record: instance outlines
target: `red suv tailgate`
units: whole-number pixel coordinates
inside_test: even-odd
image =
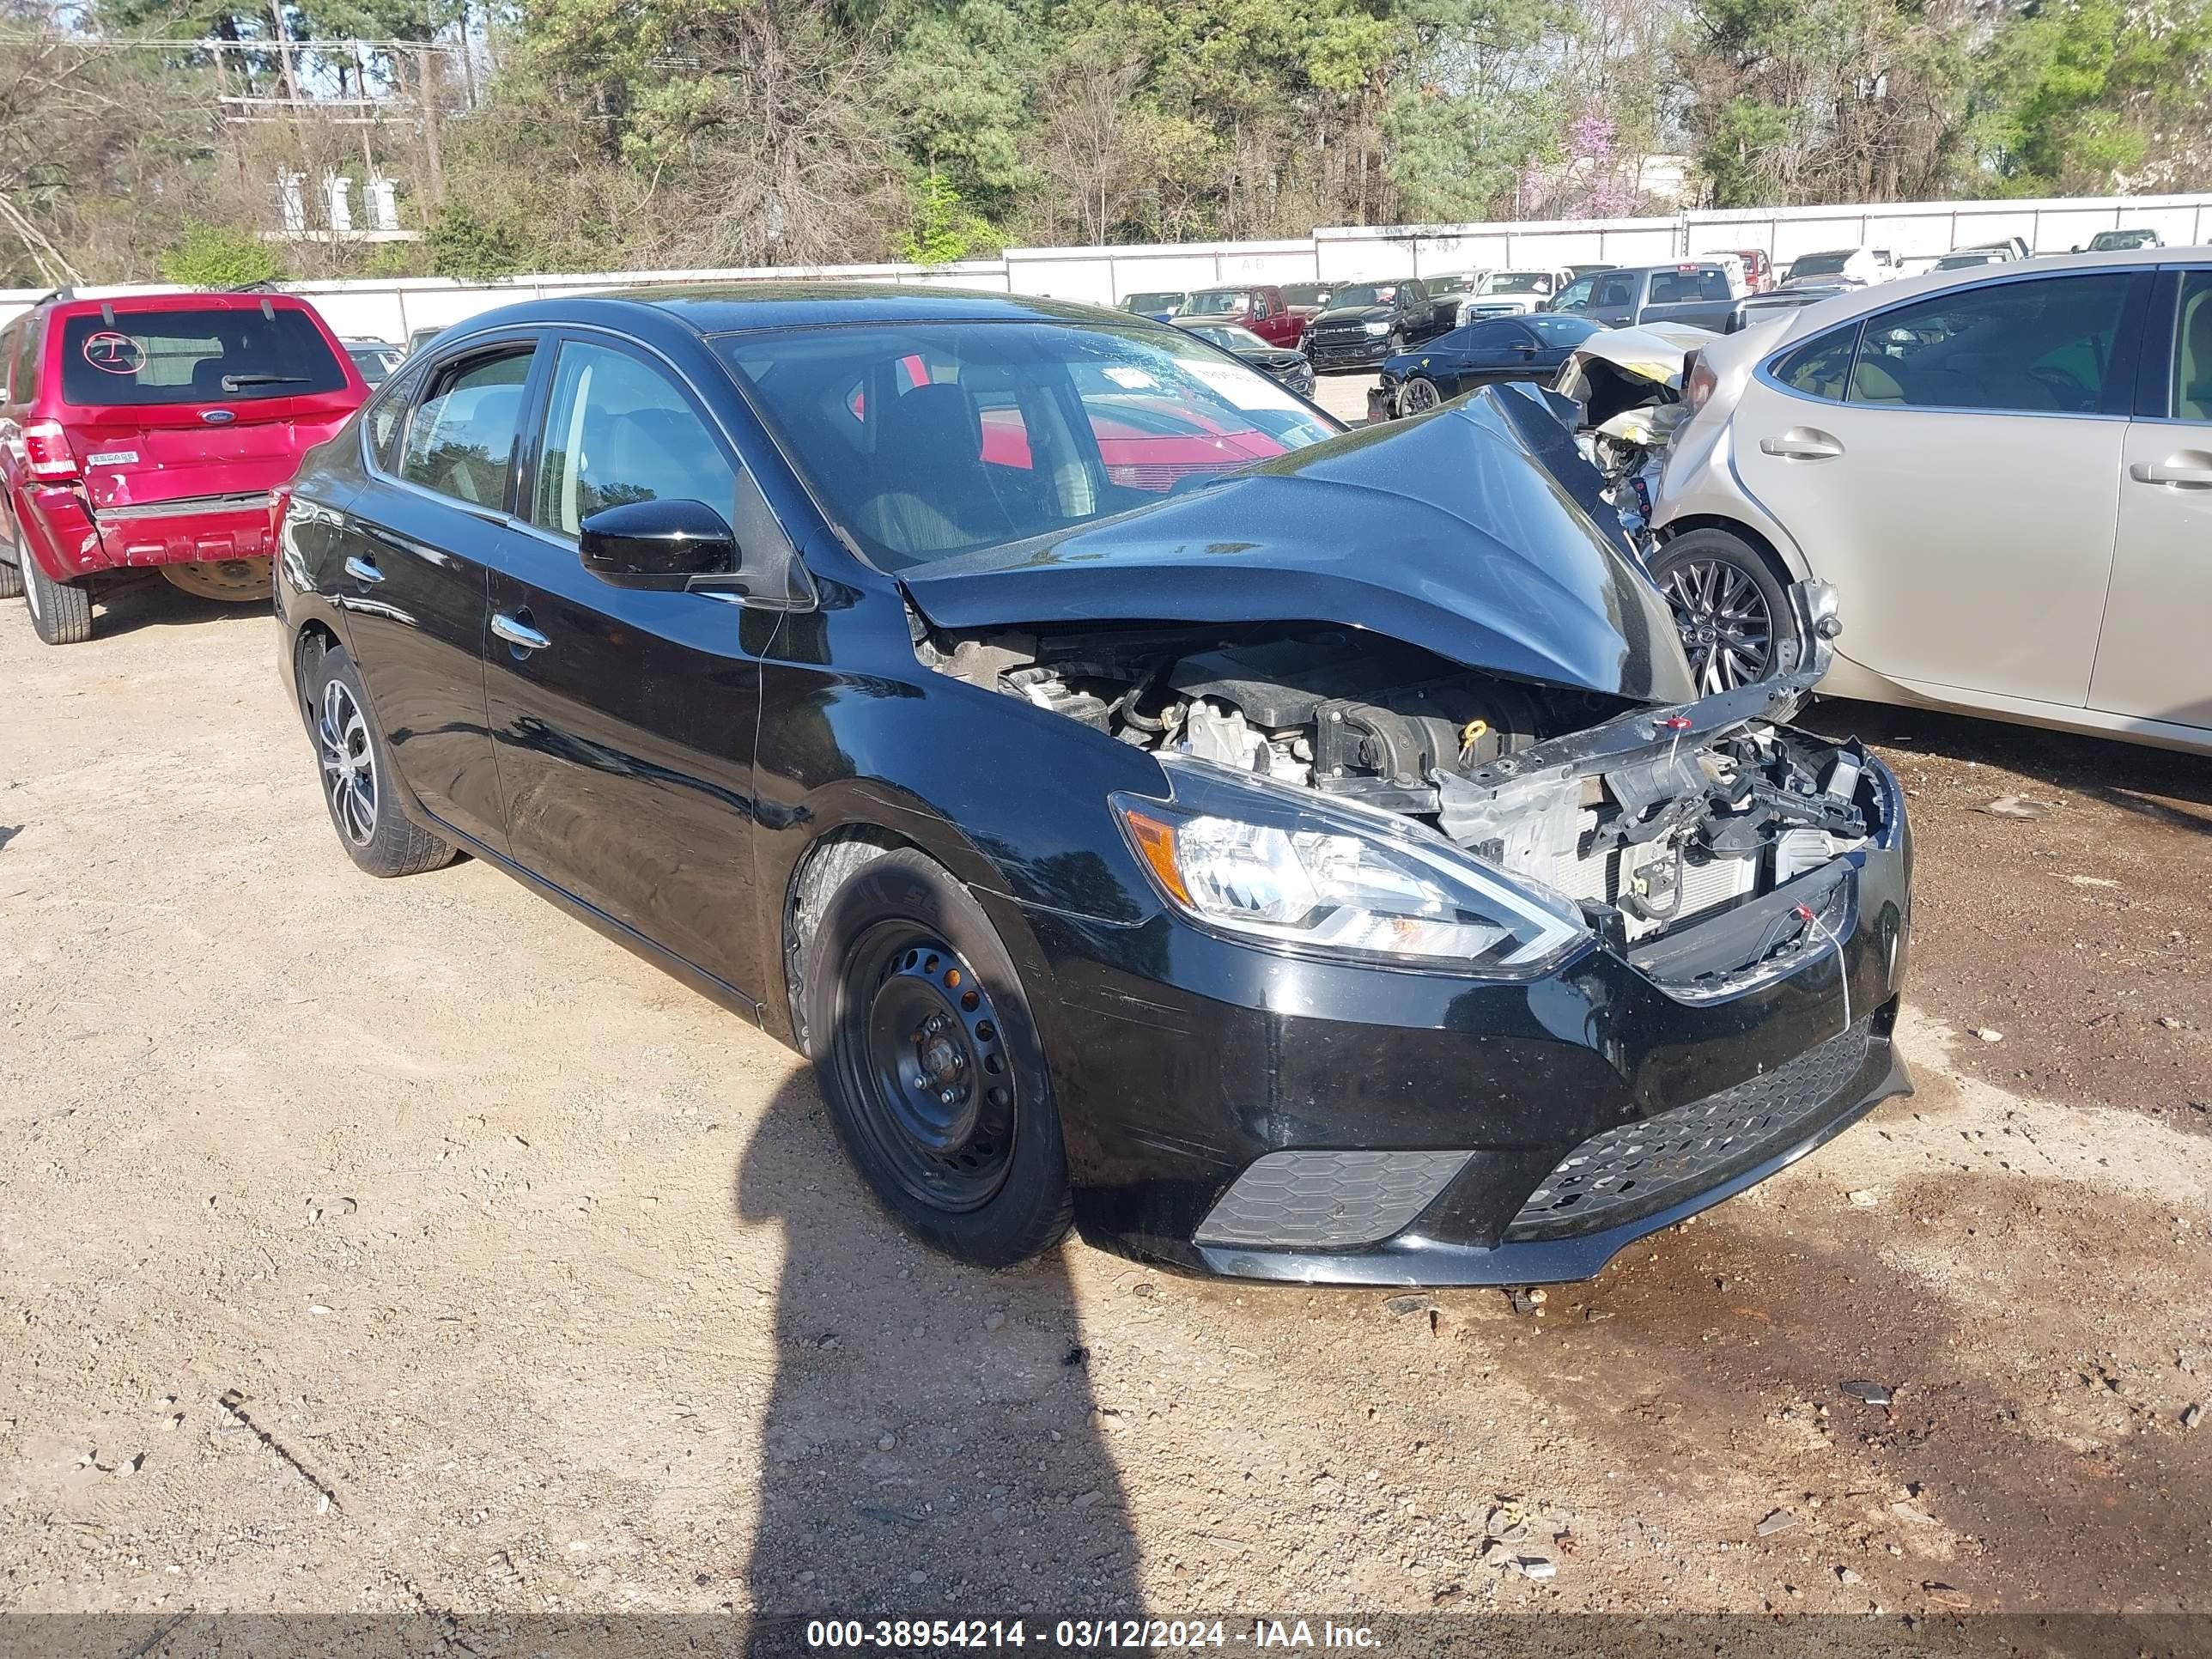
[[[211,507],[223,498],[265,493],[289,480],[304,451],[335,433],[366,395],[357,374],[313,314],[295,303],[205,307],[186,299],[146,309],[82,313],[66,319],[59,331],[59,417],[84,475],[93,511],[210,498]]]

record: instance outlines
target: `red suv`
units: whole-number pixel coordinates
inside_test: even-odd
[[[82,299],[64,292],[44,300],[0,333],[0,596],[24,591],[37,635],[50,645],[79,642],[91,636],[93,586],[105,571],[155,567],[177,586],[200,596],[246,601],[268,595],[272,509],[303,453],[336,433],[368,393],[362,377],[319,314],[301,300],[285,295],[178,293]]]

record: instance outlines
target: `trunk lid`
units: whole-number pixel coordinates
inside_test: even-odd
[[[366,396],[366,384],[313,314],[298,302],[226,295],[198,302],[181,295],[155,305],[116,303],[64,319],[58,332],[59,396],[48,405],[65,432],[94,511],[264,493],[287,481],[306,450],[337,432]]]

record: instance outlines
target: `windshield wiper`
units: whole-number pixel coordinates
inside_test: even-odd
[[[311,377],[267,374],[224,374],[220,382],[222,389],[227,392],[234,392],[247,386],[286,384],[306,384]]]

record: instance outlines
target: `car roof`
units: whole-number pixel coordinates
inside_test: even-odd
[[[1847,291],[1802,307],[1775,337],[1774,344],[1803,338],[1852,319],[1890,307],[1896,303],[1954,287],[2069,271],[2089,272],[2197,263],[2212,258],[2212,247],[2183,248],[2135,248],[2097,253],[2039,256],[1945,271],[1937,271]]]
[[[1090,321],[1109,316],[1126,324],[1127,313],[1038,297],[958,289],[853,283],[763,283],[672,286],[539,298],[479,314],[450,326],[455,335],[488,326],[596,323],[612,327],[672,324],[701,337],[835,324],[948,321]]]

